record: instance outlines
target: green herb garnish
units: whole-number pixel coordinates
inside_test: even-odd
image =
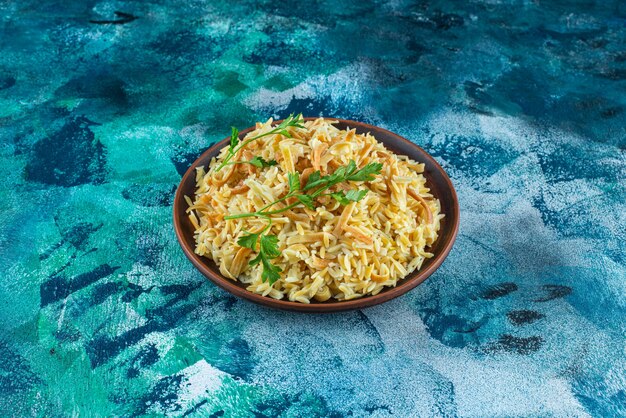
[[[273,159],[268,161],[264,160],[263,158],[259,156],[255,156],[255,157],[248,161],[243,163],[248,163],[256,167],[261,168],[274,166],[278,164],[276,160]]]
[[[255,250],[259,240],[259,255],[248,263],[254,265],[261,263],[263,267],[262,280],[272,284],[280,278],[281,269],[270,262],[270,260],[279,256],[277,236],[264,234],[271,226],[271,216],[287,211],[301,204],[314,211],[316,199],[321,196],[328,196],[336,200],[341,204],[345,205],[362,200],[366,196],[368,189],[323,193],[339,183],[350,181],[369,181],[374,180],[374,176],[381,173],[382,163],[369,163],[358,171],[355,163],[352,159],[348,165],[337,168],[333,174],[322,176],[319,170],[310,175],[305,186],[303,188],[298,173],[288,173],[289,193],[255,212],[238,214],[227,216],[223,219],[237,219],[251,217],[263,217],[269,220],[268,225],[259,233],[255,234],[249,233],[239,238],[237,242],[240,246]],[[267,210],[273,206],[290,198],[295,198],[296,202],[290,204],[280,209],[269,211]]]
[[[241,164],[249,164],[259,168],[269,167],[274,166],[278,164],[276,160],[271,159],[273,160],[267,161],[260,156],[256,156],[251,159],[247,161],[233,161],[226,163],[226,165]]]
[[[337,200],[340,204],[344,205],[348,205],[352,202],[358,202],[364,198],[368,191],[366,190],[350,190],[346,193],[342,192],[331,193],[330,196]]]
[[[291,135],[287,128],[291,127],[304,128],[302,114],[295,116],[291,114],[276,127],[267,132],[242,141],[239,138],[239,131],[236,127],[231,127],[231,134],[229,148],[226,156],[222,162],[214,172],[217,172],[227,165],[241,163],[248,163],[260,168],[267,166],[275,165],[276,161],[272,160],[267,162],[260,157],[256,157],[248,161],[239,161],[231,163],[229,162],[238,152],[240,150],[250,143],[260,138],[271,135],[278,134],[291,138]]]
[[[262,276],[262,281],[269,281],[270,285],[273,285],[280,277],[279,273],[282,271],[279,267],[272,264],[270,260],[279,256],[280,252],[278,249],[278,238],[273,235],[262,234],[271,226],[271,218],[268,225],[259,233],[249,233],[240,237],[237,242],[240,246],[252,249],[253,251],[257,251],[257,243],[260,239],[258,256],[248,263],[252,266],[261,263],[263,267]]]
[[[342,182],[351,181],[370,181],[374,179],[374,175],[379,174],[382,168],[382,163],[370,163],[359,170],[356,169],[356,164],[352,159],[347,166],[339,167],[333,174],[322,176],[319,170],[310,175],[305,186],[301,187],[299,173],[288,173],[289,192],[281,198],[267,205],[255,212],[245,213],[225,216],[225,219],[236,219],[250,217],[265,217],[281,213],[301,204],[313,209],[315,199],[320,196],[331,196],[341,203],[347,201],[359,201],[363,199],[367,193],[367,190],[353,190],[346,193],[340,192],[326,194],[322,194],[328,189]],[[267,211],[270,207],[292,197],[296,198],[298,201],[276,210],[272,211]],[[311,190],[312,192],[304,193]]]

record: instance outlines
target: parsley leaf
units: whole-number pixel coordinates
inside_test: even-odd
[[[239,142],[239,136],[238,138],[239,133],[238,129],[234,127],[231,127],[230,147],[229,151],[234,153],[233,150],[237,145]]]
[[[380,174],[383,166],[381,163],[369,163],[359,170],[355,172],[346,175],[346,180],[351,181],[369,181],[374,180],[376,174]]]
[[[301,186],[300,182],[299,173],[295,172],[297,173],[290,173],[288,174],[288,178],[289,188],[290,192],[294,192],[299,191]]]
[[[333,174],[325,176],[321,176],[321,172],[317,171],[311,174],[303,191],[309,190],[318,187],[330,187],[341,182],[348,181],[369,181],[373,180],[375,174],[379,174],[382,168],[382,164],[378,163],[370,163],[358,170],[354,160],[350,160],[347,165],[337,168]]]
[[[278,164],[276,160],[271,159],[273,160],[267,161],[260,156],[256,156],[250,160],[245,162],[259,168],[268,167],[274,166]]]
[[[355,161],[351,159],[345,169],[345,175],[343,176],[347,177],[351,175],[355,171],[357,167]]]
[[[285,119],[279,124],[277,128],[280,129],[284,130],[286,128],[291,126],[301,128],[305,128],[302,124],[304,121],[301,113],[294,117],[293,113],[292,113]]]
[[[327,184],[329,180],[328,176],[321,176],[321,172],[319,170],[314,172],[309,176],[306,185],[302,190],[304,191],[309,190],[316,187]]]
[[[298,201],[308,208],[312,210],[316,209],[315,208],[312,197],[308,195],[299,194],[294,196],[298,199]]]
[[[250,233],[242,236],[238,239],[237,243],[239,246],[252,249],[252,250],[256,250],[256,245],[259,235],[259,234]]]
[[[261,253],[259,253],[255,258],[249,261],[249,265],[252,266],[256,265],[257,264],[262,261],[263,257]]]
[[[269,281],[271,285],[281,278],[279,274],[282,270],[279,267],[272,264],[270,260],[277,257],[281,254],[278,248],[278,237],[273,235],[261,235],[260,240],[259,252],[256,258],[249,261],[249,265],[254,266],[261,263],[263,268],[262,273],[262,281]],[[238,243],[243,246],[242,244],[249,244],[252,240],[248,237],[254,235],[255,239],[251,246],[245,245],[247,248],[251,248],[254,250],[256,246],[256,240],[258,234],[249,234],[239,239]],[[250,242],[245,241],[244,238],[249,240]]]
[[[279,257],[281,253],[278,249],[278,237],[274,235],[262,235],[260,242],[260,251],[265,257],[270,258],[274,258]]]
[[[357,202],[361,200],[367,195],[368,191],[367,189],[362,189],[364,190],[349,190],[345,195],[346,199]]]
[[[331,193],[330,195],[341,204],[344,205],[348,205],[350,202],[346,197],[344,193],[342,192],[334,192],[336,193]]]
[[[350,160],[348,165],[337,168],[334,173],[327,177],[329,178],[329,183],[336,184],[343,181],[356,170],[356,164],[354,160]]]
[[[353,202],[357,202],[361,200],[365,197],[369,190],[363,189],[365,190],[350,190],[346,193],[342,192],[336,192],[330,194],[333,198],[343,205],[347,205]]]
[[[291,113],[287,118],[282,121],[274,130],[275,132],[288,138],[292,137],[290,132],[286,128],[290,127],[304,128],[302,114],[298,114],[295,118]]]
[[[262,281],[269,281],[269,284],[272,285],[281,278],[279,273],[283,270],[279,266],[274,265],[265,258],[262,261],[263,266],[262,277],[261,275]]]

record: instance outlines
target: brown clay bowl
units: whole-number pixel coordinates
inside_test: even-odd
[[[196,167],[208,165],[211,159],[218,154],[220,149],[228,145],[229,138],[224,139],[208,149],[192,164],[183,177],[176,192],[173,211],[175,231],[179,242],[185,254],[197,269],[215,284],[234,295],[262,305],[286,310],[317,313],[353,310],[380,304],[403,294],[418,286],[438,269],[453,246],[459,228],[459,205],[455,190],[449,177],[438,163],[420,147],[400,136],[384,129],[357,121],[328,118],[339,121],[336,125],[339,129],[355,128],[358,133],[371,133],[389,149],[398,154],[406,155],[415,160],[425,164],[424,175],[433,195],[440,200],[441,210],[446,216],[441,222],[439,237],[430,250],[434,254],[433,258],[425,260],[420,270],[412,273],[397,283],[396,287],[385,289],[376,295],[345,301],[330,300],[325,302],[313,301],[309,304],[274,299],[256,294],[246,290],[244,284],[227,279],[220,274],[218,268],[212,260],[195,254],[194,229],[186,213],[187,205],[184,196],[193,196],[195,191],[195,177]],[[240,132],[240,139],[254,128],[251,127]],[[316,118],[304,118],[311,121]]]

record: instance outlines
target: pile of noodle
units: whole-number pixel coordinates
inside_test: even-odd
[[[430,194],[423,173],[424,165],[389,151],[370,134],[361,135],[352,130],[338,130],[330,120],[320,119],[303,123],[305,128],[289,127],[291,139],[276,133],[253,141],[238,153],[233,160],[249,160],[255,156],[277,161],[276,166],[260,168],[247,164],[228,165],[216,173],[217,167],[227,154],[227,146],[211,162],[207,171],[202,167],[197,169],[197,187],[194,200],[188,198],[190,219],[195,227],[196,253],[214,260],[225,277],[245,283],[249,291],[274,298],[307,303],[311,301],[346,300],[377,294],[386,287],[396,285],[398,281],[420,267],[425,259],[434,256],[426,250],[437,238],[441,218],[439,201]],[[256,211],[289,193],[288,173],[299,172],[303,187],[311,173],[319,169],[322,175],[331,174],[339,167],[347,165],[353,159],[359,169],[372,161],[384,164],[381,173],[371,182],[350,182],[339,184],[331,190],[369,189],[367,195],[360,201],[344,206],[328,196],[317,198],[315,211],[299,205],[285,212],[272,216],[272,224],[267,233],[278,237],[280,256],[271,261],[282,269],[281,278],[272,285],[261,278],[262,264],[251,266],[247,263],[256,256],[256,251],[238,246],[237,239],[248,232],[259,233],[267,224],[267,219],[253,217],[224,221],[224,216]],[[271,131],[271,119],[248,134],[247,138]],[[273,206],[271,210],[277,210],[292,202],[286,201]]]

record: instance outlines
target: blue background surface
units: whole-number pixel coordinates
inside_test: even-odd
[[[113,1],[49,2],[27,0],[0,4],[0,416],[133,415],[297,417],[532,416],[626,416],[626,8],[617,1],[354,2],[341,0],[305,2]],[[200,152],[228,134],[231,124],[243,128],[271,116],[283,117],[292,112],[362,120],[395,131],[427,149],[449,173],[457,189],[462,210],[460,232],[455,247],[439,271],[411,293],[378,307],[332,315],[304,315],[270,310],[233,298],[206,281],[186,260],[175,239],[171,222],[171,201],[181,175]]]

